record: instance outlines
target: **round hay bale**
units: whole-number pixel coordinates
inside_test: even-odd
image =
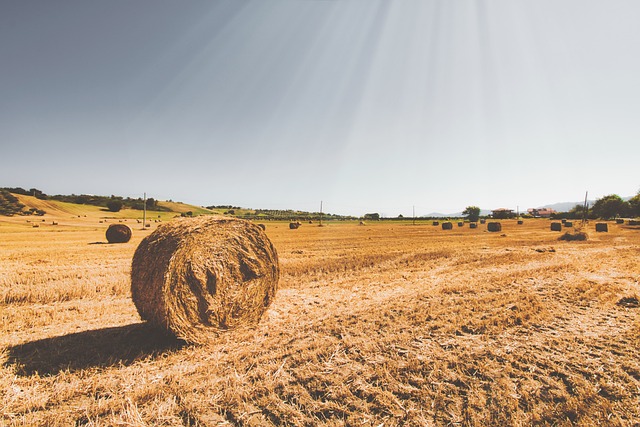
[[[125,243],[129,241],[132,235],[132,231],[130,227],[124,224],[117,223],[119,224],[110,224],[106,232],[106,238],[109,243]]]
[[[624,219],[616,219],[616,224],[624,224]]]
[[[571,227],[573,227],[573,223],[569,221],[565,221],[567,222],[564,222],[564,226],[568,228]]]
[[[300,224],[296,222],[292,222],[289,224],[289,228],[291,229],[295,229],[299,228]]]
[[[595,226],[595,231],[598,232],[608,232],[608,224],[606,223],[596,223]]]
[[[453,224],[450,222],[443,222],[441,228],[442,226],[442,230],[449,230],[453,229]]]
[[[486,220],[484,219],[480,219],[480,224],[485,224],[486,222]]]
[[[554,222],[550,224],[550,230],[553,231],[561,231],[562,229],[562,223]]]
[[[487,230],[490,232],[499,232],[502,230],[501,223],[499,222],[489,222],[487,225]]]
[[[260,227],[248,221],[226,217],[203,216],[196,218],[185,218],[161,225],[141,242],[132,258],[131,285],[132,298],[142,319],[190,343],[204,343],[221,331],[245,325],[256,324],[272,302],[276,294],[279,272],[278,256],[275,248]]]
[[[439,221],[433,221],[432,224],[433,226],[437,226],[439,225]]]
[[[474,222],[473,222],[469,224],[469,228],[474,229],[478,227],[478,224]]]
[[[565,219],[561,219],[561,223],[564,224],[568,221]]]
[[[458,227],[462,227],[464,226],[464,222],[459,222],[457,223]]]
[[[517,223],[519,225],[523,225],[524,223],[524,221],[522,220],[518,220]]]

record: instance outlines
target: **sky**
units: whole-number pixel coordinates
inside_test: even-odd
[[[586,190],[591,200],[612,193],[630,197],[640,190],[640,1],[397,0],[0,0],[0,187],[38,188],[48,194],[93,194],[168,199],[201,205],[231,205],[252,208],[318,211],[322,200],[324,212],[359,216],[372,211],[387,216],[457,212],[472,204],[487,210],[502,207],[523,210],[551,203],[583,200]]]

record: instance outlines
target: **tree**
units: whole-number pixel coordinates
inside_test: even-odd
[[[157,205],[157,201],[153,198],[150,198],[146,199],[146,209],[149,210],[153,210]]]
[[[640,190],[637,194],[628,201],[629,205],[629,215],[635,217],[640,217]]]
[[[597,217],[605,219],[610,219],[619,216],[625,216],[629,210],[629,203],[623,201],[621,197],[616,194],[611,194],[598,199],[593,206],[592,209],[593,214]]]
[[[380,218],[380,217],[379,213],[367,213],[364,215],[364,219],[367,220],[379,220]]]
[[[472,222],[476,222],[479,220],[480,212],[480,208],[476,206],[467,206],[463,212],[462,211],[462,215],[466,216],[469,221]]]
[[[122,201],[117,199],[112,199],[114,200],[109,200],[106,205],[108,210],[112,212],[117,212],[121,210],[123,206],[123,202]]]

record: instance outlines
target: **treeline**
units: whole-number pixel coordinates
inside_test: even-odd
[[[293,210],[280,210],[260,209],[256,209],[253,214],[246,214],[241,217],[248,219],[286,220],[301,221],[319,221],[320,219],[325,220],[350,220],[357,219],[354,217],[327,213],[299,211]]]
[[[586,213],[584,206],[579,204],[575,206],[567,212],[559,212],[552,214],[552,218],[557,219],[565,218],[568,219],[581,219],[585,217],[585,212],[588,219],[598,219],[631,218],[640,217],[640,191],[636,195],[627,201],[623,200],[619,195],[615,194],[608,195],[596,200],[592,207],[588,207]]]
[[[33,188],[26,190],[20,187],[5,187],[0,189],[8,193],[10,193],[33,196],[42,200],[53,200],[71,203],[97,206],[106,208],[111,211],[116,212],[124,208],[139,210],[145,209],[145,202],[147,210],[158,211],[170,211],[170,209],[158,205],[157,201],[153,198],[149,198],[145,200],[141,198],[135,198],[116,196],[115,195],[107,196],[86,195],[86,194],[77,195],[73,194],[69,195],[48,195],[40,190]]]

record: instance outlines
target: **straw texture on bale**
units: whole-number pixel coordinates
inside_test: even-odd
[[[141,242],[134,254],[131,273],[131,287],[132,297],[141,318],[190,343],[204,343],[220,331],[244,325],[256,324],[272,302],[276,294],[279,272],[278,253],[260,226],[244,220],[222,217],[199,217],[180,219],[161,225]]]
[[[130,227],[124,224],[111,224],[108,228],[106,232],[106,238],[109,243],[125,243],[130,240],[132,235],[132,231]]]
[[[562,229],[562,224],[557,222],[554,222],[550,224],[550,230],[553,231],[561,231]]]
[[[608,224],[606,223],[596,223],[595,228],[596,232],[608,232]]]
[[[489,222],[487,225],[487,230],[490,232],[497,232],[501,231],[502,227],[500,222]]]

